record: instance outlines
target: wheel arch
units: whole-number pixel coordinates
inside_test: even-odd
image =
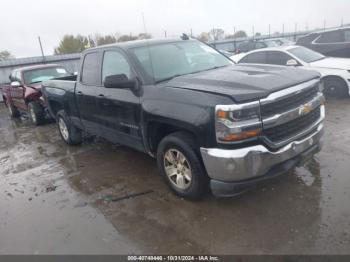
[[[188,126],[184,125],[173,124],[159,121],[149,121],[146,127],[146,132],[147,142],[149,150],[152,154],[153,155],[157,152],[157,148],[161,140],[168,135],[169,135],[176,132],[183,132],[187,133],[193,137],[195,143],[197,144],[198,142],[196,138],[196,131]]]

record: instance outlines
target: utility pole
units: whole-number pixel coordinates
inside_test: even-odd
[[[284,22],[282,25],[282,35],[284,38],[284,29],[285,31],[284,26]]]
[[[324,20],[324,32],[326,29],[326,20]]]
[[[165,29],[164,34],[165,38],[167,38],[167,31]]]
[[[253,25],[252,27],[253,39],[255,39],[255,29]]]
[[[42,56],[43,60],[44,64],[45,62],[45,56],[43,50],[41,40],[39,35],[38,38],[39,43]]]
[[[268,33],[270,39],[271,35],[271,25],[269,23],[269,35]]]

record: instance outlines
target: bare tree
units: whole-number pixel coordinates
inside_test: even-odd
[[[213,28],[209,33],[209,38],[213,40],[220,40],[224,38],[224,34],[225,34],[224,30],[219,28]]]

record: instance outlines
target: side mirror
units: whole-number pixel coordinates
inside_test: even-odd
[[[20,82],[18,81],[15,81],[11,82],[10,86],[11,84],[11,87],[17,88],[22,86]]]
[[[121,88],[125,89],[129,88],[130,89],[134,88],[136,84],[136,80],[134,79],[130,79],[124,74],[120,74],[116,75],[112,75],[105,77],[104,84],[105,87],[108,88]]]
[[[295,59],[291,59],[287,61],[286,65],[289,66],[298,66],[299,65],[297,61]]]

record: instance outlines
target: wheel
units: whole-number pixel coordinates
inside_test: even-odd
[[[7,102],[4,103],[6,104],[10,117],[12,118],[16,118],[20,117],[20,114],[17,108],[13,105]]]
[[[58,112],[57,117],[57,123],[59,132],[61,137],[67,144],[72,145],[77,145],[82,143],[82,134],[81,130],[80,130],[71,124],[71,122],[65,113],[64,110],[62,110]]]
[[[329,97],[333,97],[340,98],[348,96],[349,94],[348,88],[346,82],[339,78],[333,77],[331,78],[326,78],[324,81],[324,92],[325,96]]]
[[[208,190],[209,180],[202,163],[196,152],[196,148],[194,143],[194,139],[188,134],[184,132],[177,132],[163,138],[159,144],[157,151],[157,165],[162,175],[174,193],[181,197],[192,200],[197,200],[203,197],[203,196]]]
[[[30,102],[29,101],[28,107],[29,117],[33,124],[38,125],[42,125],[45,121],[45,112],[43,107],[38,102],[34,101]]]

